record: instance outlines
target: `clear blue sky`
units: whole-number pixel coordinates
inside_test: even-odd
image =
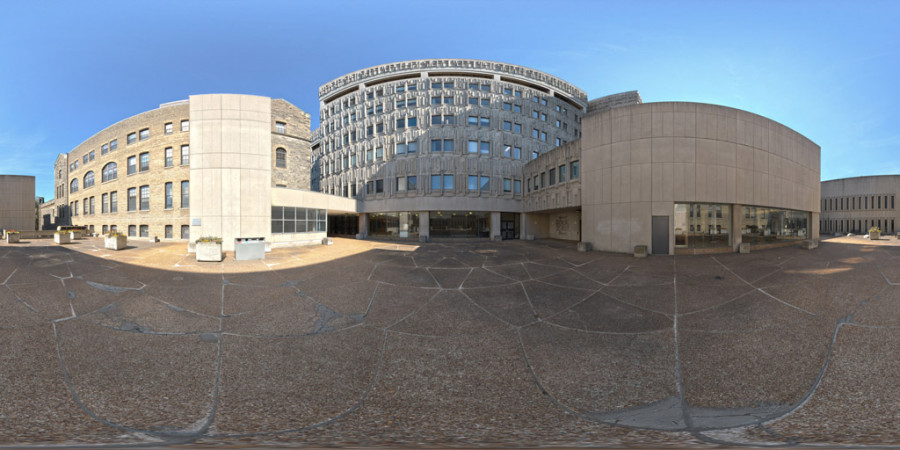
[[[37,176],[37,195],[53,198],[52,170],[55,158],[111,124],[164,103],[203,93],[246,93],[286,99],[312,115],[314,129],[318,124],[317,87],[340,75],[377,64],[410,59],[451,57],[496,60],[532,67],[563,78],[586,91],[592,98],[637,88],[645,101],[691,101],[721,104],[761,114],[799,131],[822,147],[822,179],[900,172],[900,86],[900,2],[756,1],[452,1],[183,1],[3,1],[0,5],[0,173]]]

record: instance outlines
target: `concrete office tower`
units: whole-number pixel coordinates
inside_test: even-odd
[[[821,182],[821,215],[820,226],[823,233],[849,233],[866,234],[871,227],[878,227],[883,234],[895,234],[900,223],[900,217],[895,200],[900,193],[900,175],[884,175],[880,176],[869,176],[838,179]]]
[[[506,63],[463,59],[431,59],[392,63],[364,69],[332,80],[319,88],[320,124],[313,137],[313,190],[359,200],[359,217],[331,217],[332,233],[347,230],[365,235],[390,235],[402,237],[457,236],[520,238],[526,233],[521,201],[524,194],[522,167],[553,148],[578,139],[581,135],[581,120],[587,109],[587,94],[566,81],[539,71]]]
[[[36,206],[35,201],[35,176],[0,175],[0,230],[35,231]]]

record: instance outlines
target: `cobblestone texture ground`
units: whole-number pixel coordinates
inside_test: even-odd
[[[534,446],[900,445],[900,240],[826,239],[816,251],[790,247],[747,254],[636,258],[619,254],[575,252],[574,243],[454,240],[422,244],[335,239],[335,245],[273,250],[263,261],[195,262],[183,244],[135,242],[121,252],[104,250],[102,238],[87,238],[62,247],[40,239],[0,247],[0,446],[109,444],[113,445]]]

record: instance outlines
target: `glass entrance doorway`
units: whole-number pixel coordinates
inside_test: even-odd
[[[520,215],[516,213],[501,213],[501,223],[500,221],[501,237],[502,240],[519,239],[519,223]]]

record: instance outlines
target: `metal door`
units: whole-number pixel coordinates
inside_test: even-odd
[[[669,216],[652,216],[652,254],[669,254]]]

